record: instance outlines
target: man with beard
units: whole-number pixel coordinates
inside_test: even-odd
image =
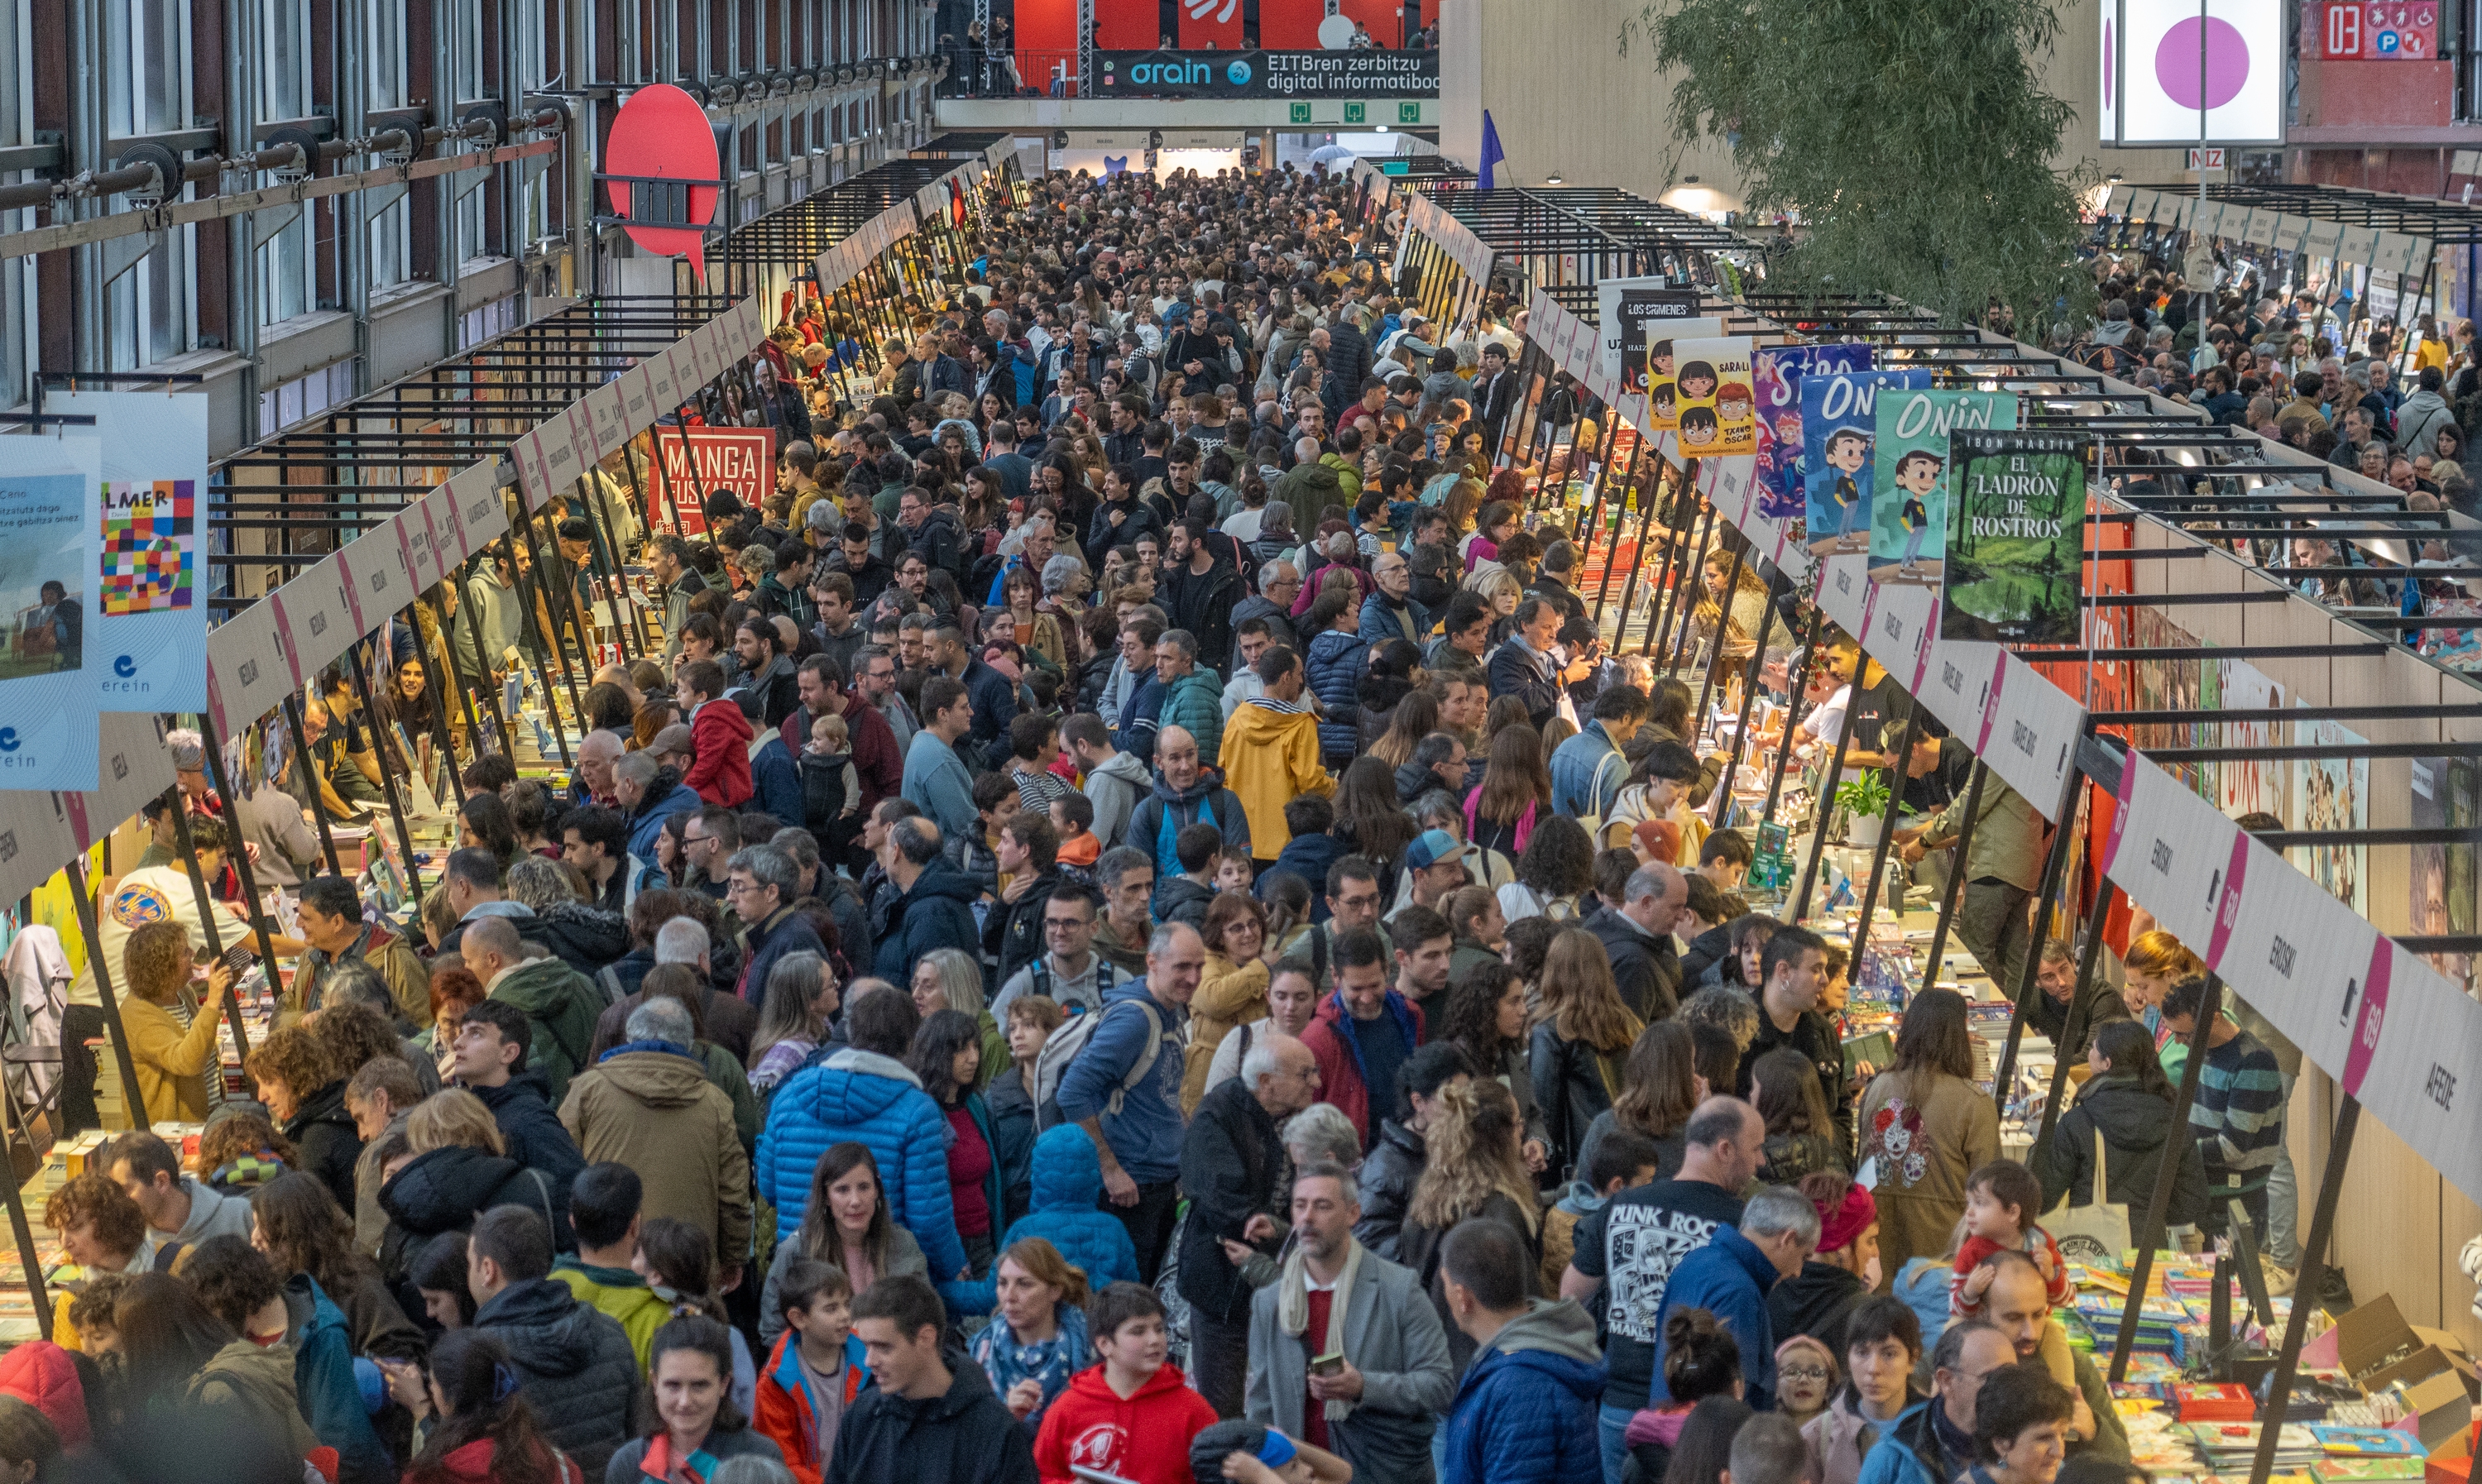
[[[1220,675],[1228,668],[1232,647],[1233,614],[1247,593],[1235,569],[1218,558],[1206,538],[1212,525],[1186,517],[1172,527],[1167,576],[1164,585],[1165,605],[1174,627],[1196,637],[1198,662]]]
[[[667,818],[675,813],[694,813],[702,807],[702,800],[682,782],[678,768],[659,765],[653,756],[644,751],[625,754],[613,764],[613,790],[628,824],[628,852],[650,865],[656,861],[656,839]]]

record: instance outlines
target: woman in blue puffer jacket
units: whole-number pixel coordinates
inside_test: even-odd
[[[1350,592],[1321,596],[1306,613],[1301,632],[1308,634],[1306,679],[1325,710],[1318,726],[1323,760],[1329,768],[1339,770],[1353,759],[1358,746],[1359,686],[1367,666],[1368,646],[1361,641],[1356,624],[1357,601]]]
[[[1003,1252],[1017,1242],[1035,1236],[1048,1240],[1067,1261],[1082,1270],[1093,1292],[1116,1282],[1138,1282],[1139,1274],[1133,1244],[1123,1224],[1097,1206],[1103,1186],[1098,1158],[1091,1138],[1078,1126],[1063,1125],[1044,1131],[1035,1142],[1031,1158],[1031,1209],[1010,1226],[996,1250]],[[990,1279],[976,1285],[943,1285],[942,1293],[956,1312],[988,1312],[996,1303],[995,1285]]]

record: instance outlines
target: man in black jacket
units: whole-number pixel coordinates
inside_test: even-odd
[[[1648,1022],[1670,1017],[1677,1007],[1680,971],[1672,932],[1685,907],[1687,892],[1676,867],[1659,862],[1640,867],[1626,849],[1602,852],[1597,859],[1597,890],[1606,903],[1581,923],[1602,942],[1610,959],[1616,988],[1632,1012]]]
[[[1330,339],[1325,361],[1326,381],[1322,398],[1331,422],[1339,419],[1345,401],[1358,395],[1364,381],[1370,374],[1374,359],[1368,340],[1345,311],[1346,303],[1339,301],[1327,331]]]
[[[548,1082],[540,1074],[526,1069],[534,1033],[526,1015],[514,1005],[488,998],[465,1013],[454,1047],[457,1081],[488,1106],[502,1136],[507,1157],[545,1175],[556,1208],[565,1206],[570,1183],[586,1164],[575,1143],[550,1105]]]
[[[992,1392],[982,1367],[962,1352],[942,1352],[939,1341],[947,1320],[943,1304],[927,1279],[906,1275],[882,1278],[853,1302],[853,1334],[861,1341],[875,1386],[855,1398],[840,1423],[823,1484],[862,1484],[903,1478],[956,1484],[1038,1484],[1030,1434]]]
[[[1212,1088],[1201,1100],[1183,1137],[1181,1189],[1192,1204],[1182,1238],[1178,1285],[1191,1309],[1191,1380],[1224,1418],[1242,1414],[1248,1361],[1251,1301],[1255,1288],[1241,1276],[1244,1265],[1278,1247],[1283,1230],[1275,1215],[1283,1156],[1278,1122],[1316,1100],[1321,1085],[1315,1057],[1307,1047],[1293,1037],[1267,1033],[1242,1058],[1240,1074]]]
[[[1826,941],[1809,930],[1789,926],[1779,929],[1769,940],[1761,958],[1762,984],[1756,1036],[1743,1053],[1737,1094],[1747,1099],[1755,1090],[1754,1067],[1761,1055],[1780,1047],[1791,1047],[1812,1063],[1824,1100],[1835,1123],[1841,1150],[1853,1149],[1852,1102],[1842,1095],[1846,1070],[1842,1044],[1816,1006],[1825,981]]]
[[[541,1213],[522,1206],[501,1206],[488,1210],[474,1220],[469,1245],[468,1285],[479,1306],[472,1326],[506,1346],[519,1394],[525,1397],[550,1444],[572,1458],[589,1478],[598,1477],[625,1439],[642,1434],[648,1419],[634,1349],[618,1321],[581,1303],[566,1284],[551,1278],[553,1252],[550,1232]]]
[[[1519,390],[1518,380],[1510,369],[1508,350],[1493,341],[1485,345],[1481,353],[1481,372],[1472,384],[1469,391],[1475,417],[1487,429],[1486,452],[1495,453],[1504,436],[1507,420],[1517,402]]]
[[[1173,626],[1190,632],[1198,641],[1198,662],[1221,676],[1228,671],[1233,638],[1233,614],[1248,593],[1236,568],[1218,558],[1210,538],[1215,534],[1210,522],[1186,517],[1173,525],[1163,594]]]

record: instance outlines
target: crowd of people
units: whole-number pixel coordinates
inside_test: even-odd
[[[235,1090],[217,1062],[234,970],[194,971],[202,927],[172,846],[120,880],[105,919],[147,1116],[207,1125],[196,1153],[125,1134],[52,1195],[44,1216],[79,1267],[46,1344],[0,1357],[0,1455],[47,1478],[226,1478],[472,1481],[1302,1480],[2020,1484],[2127,1479],[2126,1438],[2093,1364],[2064,1343],[2064,1265],[2034,1218],[2059,1198],[2118,1201],[2177,1159],[2184,1223],[2263,1222],[2281,1084],[2266,1047],[2209,1005],[2195,958],[2159,931],[2131,945],[2127,990],[2073,1011],[2095,1076],[2032,1168],[2002,1157],[1959,994],[1915,994],[1884,1069],[1846,1056],[1844,949],[1743,900],[1751,840],[1709,824],[1731,784],[1701,748],[1688,685],[1605,645],[1583,596],[1584,535],[1532,503],[1526,467],[1493,465],[1516,389],[1498,302],[1443,336],[1381,276],[1394,219],[1364,223],[1348,185],[1279,173],[1040,180],[1026,208],[994,195],[964,283],[897,310],[909,332],[864,349],[849,305],[790,304],[735,411],[785,431],[781,489],[755,510],[710,497],[701,533],[646,538],[663,654],[594,674],[572,778],[523,779],[497,754],[462,769],[457,841],[412,926],[369,917],[355,886],[297,850],[301,963]],[[1809,756],[1851,727],[1850,765],[1902,770],[1908,859],[1952,844],[1969,757],[1923,725],[1901,743],[1902,694],[1846,640],[1788,703]],[[2027,921],[2036,829],[1994,782],[1967,857],[1967,942],[1991,965],[2038,954],[2043,1015],[2068,1017],[2074,967]],[[286,816],[207,788],[196,737],[172,738],[198,867],[219,882],[227,852],[277,855]],[[1680,604],[1703,644],[1747,643],[1753,613],[1714,565]],[[2162,1059],[2202,1014],[2215,1020],[2192,1127],[2174,1131]],[[559,508],[541,517],[572,562],[608,561]],[[486,672],[524,662],[516,632],[471,657]]]

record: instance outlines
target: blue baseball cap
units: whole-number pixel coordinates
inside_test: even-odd
[[[1418,870],[1444,862],[1462,860],[1472,848],[1445,830],[1436,828],[1421,833],[1407,848],[1406,858],[1409,868]]]

